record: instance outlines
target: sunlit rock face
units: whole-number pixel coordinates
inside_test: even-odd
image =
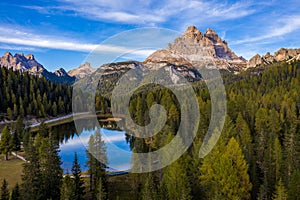
[[[70,76],[66,73],[64,69],[61,68],[53,73],[44,68],[43,65],[38,62],[35,58],[33,54],[29,54],[25,56],[24,54],[19,54],[17,53],[13,56],[10,52],[6,52],[1,58],[0,56],[0,66],[5,68],[15,70],[13,71],[27,72],[33,75],[41,77],[44,77],[51,81],[61,83],[72,84],[75,80],[75,78]]]
[[[252,68],[257,66],[271,64],[275,62],[287,61],[287,62],[300,59],[300,49],[291,49],[281,48],[273,54],[272,56],[270,52],[268,52],[263,56],[257,54],[250,59],[247,66],[248,68]]]

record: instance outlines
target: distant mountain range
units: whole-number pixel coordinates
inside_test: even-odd
[[[14,71],[27,72],[33,75],[42,76],[53,82],[70,84],[74,83],[75,79],[75,77],[69,76],[67,72],[63,69],[61,68],[57,70],[54,72],[50,72],[46,69],[43,66],[43,65],[36,61],[33,55],[31,54],[24,56],[24,54],[16,54],[13,56],[10,52],[6,52],[1,58],[0,56],[0,66],[3,67],[14,70]]]
[[[286,49],[282,48],[272,55],[268,52],[267,54],[262,56],[257,54],[248,61],[245,58],[237,56],[228,46],[227,42],[221,39],[215,31],[209,28],[208,28],[204,34],[194,26],[189,26],[181,36],[177,38],[164,49],[158,50],[146,58],[144,62],[132,61],[107,64],[101,66],[105,72],[102,78],[105,81],[111,81],[111,77],[117,78],[129,70],[137,67],[141,68],[145,67],[151,70],[157,70],[163,68],[170,72],[171,76],[176,80],[176,74],[179,74],[191,81],[195,81],[200,80],[201,76],[194,67],[201,59],[203,57],[208,57],[213,60],[217,67],[217,68],[229,71],[233,73],[237,73],[258,66],[265,65],[281,61],[285,61],[300,60],[300,49]],[[45,67],[36,60],[32,54],[25,55],[21,54],[12,55],[11,53],[7,52],[0,58],[0,66],[22,72],[28,72],[31,74],[45,77],[51,81],[70,84],[74,83],[76,79],[81,79],[95,72],[97,68],[92,68],[89,63],[85,63],[74,69],[67,72],[62,68],[59,69],[53,72],[49,72]]]

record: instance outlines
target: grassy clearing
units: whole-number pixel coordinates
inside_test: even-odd
[[[0,163],[0,179],[1,183],[4,178],[7,180],[9,185],[8,184],[9,189],[12,189],[16,183],[21,183],[21,177],[23,166],[24,161],[20,160],[13,156],[10,156],[8,161],[4,161],[3,159],[3,155],[0,155],[1,156]]]

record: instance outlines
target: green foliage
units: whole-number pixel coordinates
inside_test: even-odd
[[[287,200],[287,194],[285,186],[284,186],[282,181],[280,178],[276,186],[276,190],[275,194],[274,194],[272,199],[275,200]]]
[[[222,141],[219,145],[218,148],[214,149],[212,153],[203,159],[203,164],[200,168],[200,180],[203,187],[206,192],[206,198],[211,199],[250,199],[250,192],[252,188],[252,184],[250,182],[248,173],[248,167],[241,149],[239,145],[234,138],[231,138],[226,146],[222,148]]]
[[[73,198],[75,194],[75,185],[74,180],[70,177],[69,173],[68,175],[67,173],[63,179],[63,181],[60,193],[60,200],[73,200]]]
[[[74,200],[80,200],[84,199],[85,191],[84,182],[82,178],[81,177],[81,168],[79,163],[78,162],[78,157],[76,152],[75,154],[72,168],[72,172],[74,180],[74,196],[71,198]]]
[[[288,185],[289,185],[288,192],[288,200],[299,200],[300,198],[299,193],[300,195],[300,172],[297,170],[295,170],[292,175],[291,179]]]
[[[6,180],[4,179],[3,179],[1,187],[1,193],[0,200],[9,200],[9,195],[8,184]]]
[[[26,199],[60,199],[60,192],[62,183],[62,179],[63,171],[60,166],[61,162],[60,158],[58,154],[58,145],[57,141],[53,138],[51,133],[49,134],[47,129],[42,126],[39,131],[35,137],[30,139],[26,148],[26,157],[27,162],[24,164],[22,181],[21,190],[22,195]],[[34,192],[35,196],[31,196]],[[42,137],[41,134],[45,136],[46,137]]]
[[[93,199],[98,198],[100,195],[102,199],[106,198],[107,189],[106,172],[107,160],[106,149],[105,144],[101,137],[100,130],[96,129],[95,134],[90,136],[89,142],[89,146],[87,152],[87,159],[88,157],[87,163],[86,163],[89,169],[88,170],[90,182],[90,192]]]
[[[164,174],[162,183],[164,188],[166,189],[166,192],[168,199],[181,200],[189,200],[192,198],[190,193],[191,193],[190,185],[187,174],[186,168],[184,164],[184,161],[180,160],[178,160],[173,163],[167,167]]]
[[[8,160],[8,155],[11,151],[13,148],[12,141],[12,137],[9,130],[7,126],[5,126],[3,130],[2,129],[0,144],[0,152],[4,154],[5,156],[5,160]]]
[[[33,141],[30,141],[27,149],[26,150],[26,157],[27,162],[25,162],[23,169],[21,191],[23,199],[30,200],[42,200],[43,198],[43,193],[44,193],[42,185],[43,185],[43,177],[40,168],[39,156],[37,147],[33,144]]]
[[[0,103],[1,101],[0,109],[0,113],[6,113],[7,119],[12,120],[17,119],[18,116],[23,116],[21,117],[30,116],[42,117],[51,116],[55,116],[59,114],[65,114],[71,112],[71,93],[72,89],[70,86],[54,83],[47,80],[46,78],[42,77],[33,76],[28,73],[21,73],[6,69],[7,68],[1,68],[0,73],[0,89]]]
[[[144,200],[154,200],[158,199],[158,189],[155,184],[154,181],[154,179],[151,173],[149,173],[145,175],[145,177],[144,184],[141,193],[141,199]]]
[[[20,188],[18,182],[14,187],[11,194],[11,200],[20,200],[21,198]]]
[[[13,145],[12,149],[13,151],[17,151],[21,150],[21,138],[24,134],[24,128],[23,119],[20,115],[17,119],[13,133],[12,140],[12,147]]]
[[[45,198],[58,199],[60,198],[60,191],[63,172],[63,171],[60,166],[61,162],[60,158],[58,154],[58,145],[53,142],[55,141],[49,138],[42,138],[41,140],[41,144],[39,147],[39,156],[40,168],[42,175],[43,181],[43,185],[42,185]]]

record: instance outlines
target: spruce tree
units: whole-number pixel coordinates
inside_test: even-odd
[[[0,200],[9,200],[9,195],[8,184],[6,180],[7,179],[3,179],[1,187],[1,193]]]
[[[297,170],[295,170],[292,175],[291,179],[288,185],[288,200],[300,200],[300,172]]]
[[[11,194],[11,200],[20,200],[21,199],[20,188],[18,182],[14,187]]]
[[[99,184],[97,184],[95,192],[95,196],[97,200],[103,200],[107,199],[107,194],[106,189],[103,184],[104,181],[100,178],[99,179],[97,182]]]
[[[75,195],[75,185],[74,180],[70,177],[71,176],[67,173],[63,179],[63,181],[60,192],[60,200],[73,200],[73,199]]]
[[[39,159],[41,171],[43,179],[44,194],[44,198],[51,199],[59,199],[60,197],[60,187],[61,189],[63,171],[61,167],[60,168],[61,163],[60,156],[59,158],[58,152],[59,152],[58,148],[58,144],[55,144],[54,139],[48,138],[43,138],[41,142],[41,146],[39,148]]]
[[[83,200],[84,198],[85,193],[84,182],[82,178],[81,177],[81,168],[79,163],[78,162],[78,157],[76,152],[75,154],[72,168],[72,172],[74,179],[74,195],[73,200]]]
[[[275,200],[287,200],[287,194],[286,189],[282,181],[282,179],[279,179],[278,184],[277,182],[276,189],[275,194],[274,194],[272,199]]]
[[[167,193],[168,199],[181,200],[190,200],[191,198],[191,194],[190,185],[187,174],[185,166],[183,161],[179,159],[167,167],[163,177],[162,183],[165,188]],[[148,184],[152,184],[154,183],[150,183]]]
[[[28,161],[24,164],[23,169],[21,191],[22,197],[27,200],[42,200],[43,198],[44,191],[43,190],[43,178],[42,174],[40,170],[40,166],[38,150],[37,149],[33,143],[32,139],[28,145],[28,146],[26,150],[26,154],[25,159]]]
[[[252,184],[250,183],[249,176],[247,173],[248,167],[241,149],[239,145],[234,138],[231,138],[225,148],[223,148],[222,139],[216,148],[207,156],[203,159],[203,164],[200,168],[200,179],[202,183],[204,192],[206,190],[206,197],[213,199],[250,199],[250,192],[252,188]]]
[[[88,170],[90,177],[90,191],[94,199],[96,197],[96,193],[98,193],[98,185],[101,185],[102,189],[106,192],[107,192],[106,173],[107,160],[106,149],[105,144],[101,137],[100,130],[96,129],[95,134],[90,136],[89,142],[89,146],[87,151],[87,155],[88,159],[86,164],[89,168]],[[103,183],[98,183],[99,180],[103,181],[101,182]]]
[[[13,146],[12,145],[12,137],[9,130],[7,126],[6,125],[2,131],[0,143],[0,152],[4,154],[5,155],[4,158],[6,160],[8,160],[8,155],[11,151]]]
[[[152,173],[149,173],[145,175],[144,184],[142,190],[142,195],[141,199],[144,200],[154,200],[158,199],[158,191],[153,179]]]

